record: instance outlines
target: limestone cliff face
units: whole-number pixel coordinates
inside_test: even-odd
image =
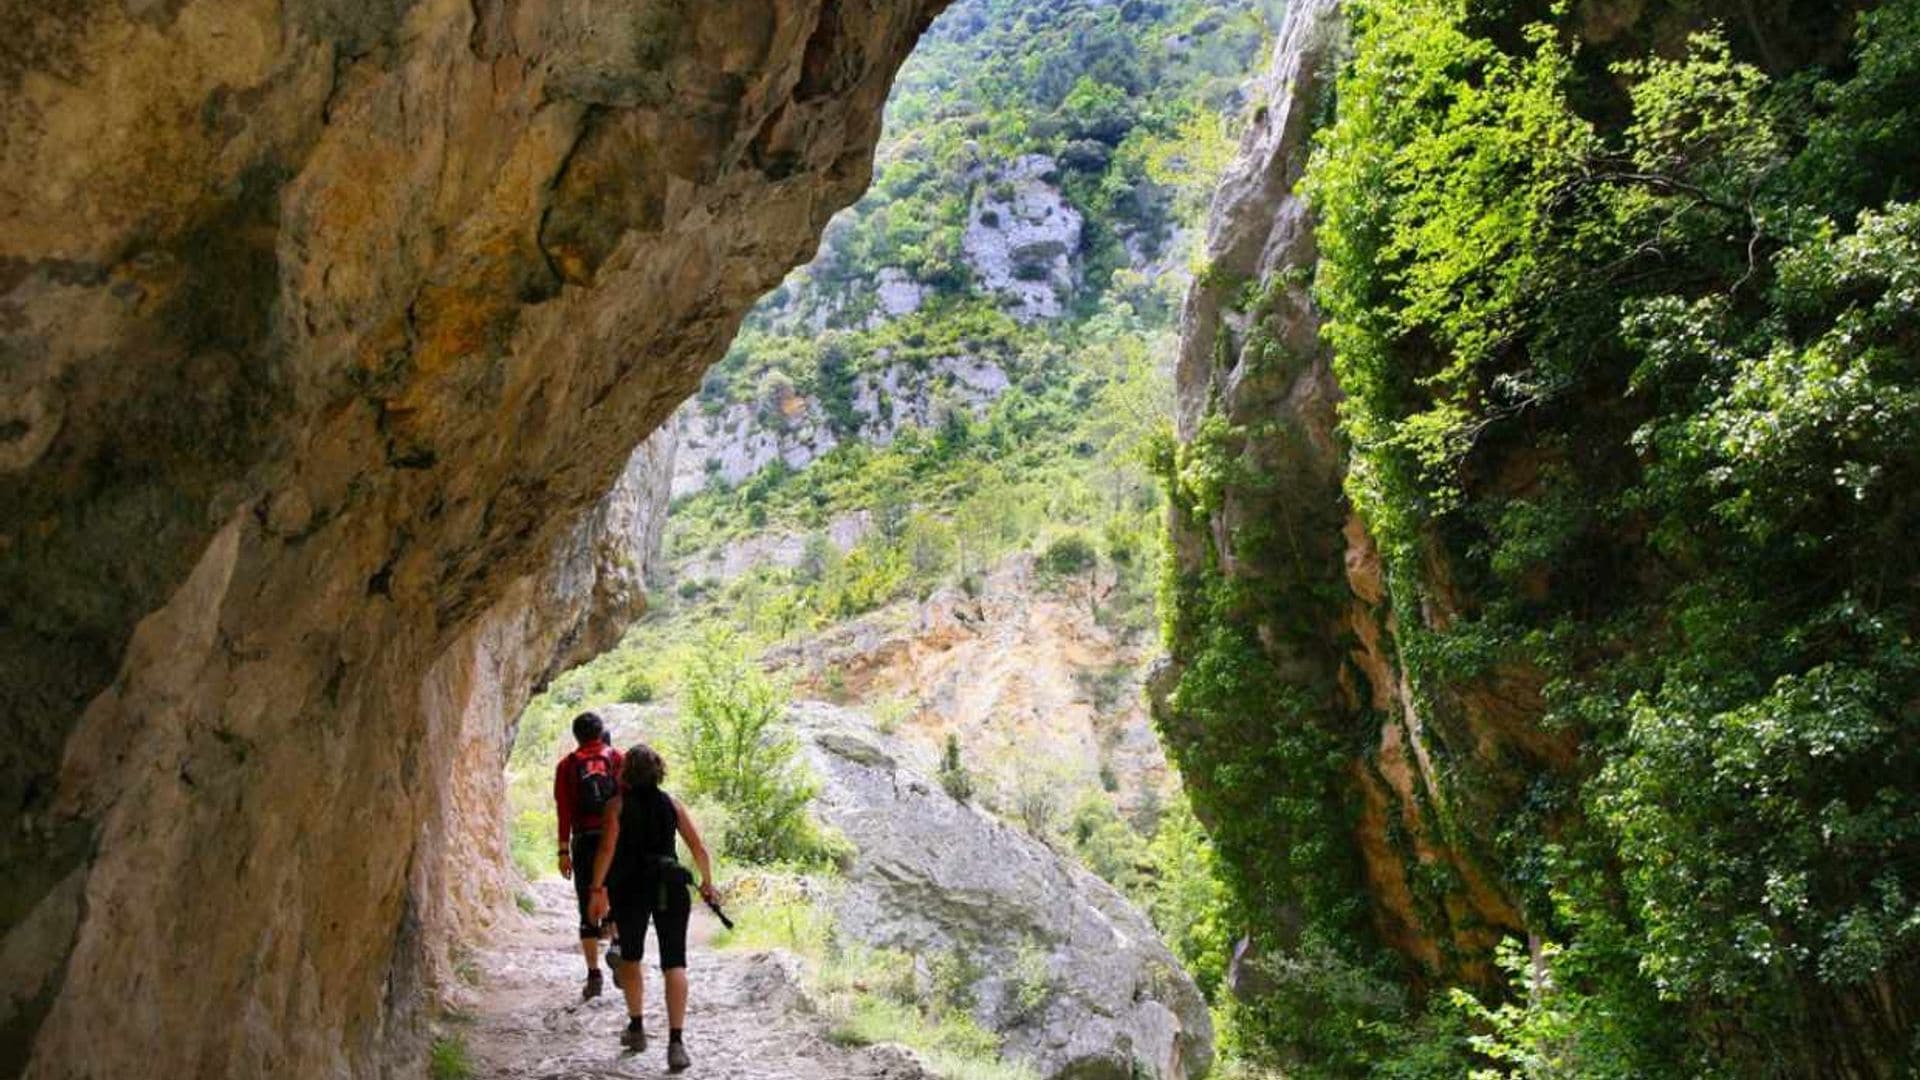
[[[1316,256],[1311,214],[1295,190],[1307,163],[1314,117],[1330,87],[1342,27],[1335,0],[1304,0],[1291,8],[1250,130],[1215,199],[1207,247],[1208,272],[1187,295],[1176,376],[1178,437],[1189,446],[1208,440],[1232,463],[1233,475],[1210,512],[1172,515],[1173,546],[1181,573],[1238,582],[1272,602],[1246,613],[1262,652],[1283,683],[1299,691],[1312,722],[1358,747],[1331,795],[1355,815],[1351,837],[1333,843],[1355,853],[1372,930],[1423,976],[1487,980],[1490,949],[1503,934],[1525,933],[1521,914],[1450,823],[1469,813],[1442,776],[1449,759],[1538,765],[1565,760],[1570,750],[1525,732],[1531,688],[1522,675],[1488,688],[1482,700],[1456,702],[1439,718],[1417,706],[1396,660],[1396,628],[1375,546],[1342,492],[1347,462],[1336,428],[1339,391],[1306,288]],[[1171,666],[1157,678],[1157,713],[1176,758],[1214,749],[1224,736],[1184,711],[1175,687],[1193,658],[1194,642],[1174,640]],[[1185,771],[1202,815],[1223,812],[1219,793],[1204,769]],[[1233,723],[1254,743],[1277,716],[1249,713]]]
[[[1022,798],[1044,789],[1068,815],[1079,793],[1106,789],[1123,814],[1152,823],[1170,788],[1166,759],[1141,700],[1139,678],[1150,652],[1148,643],[1104,625],[1094,614],[1099,589],[1111,587],[1111,581],[1050,584],[1036,574],[1033,556],[1018,553],[985,570],[974,593],[949,585],[922,599],[906,599],[768,653],[767,660],[792,679],[798,692],[890,709],[896,755],[929,775],[936,772],[948,737],[954,738],[984,804],[1013,816]]]
[[[801,470],[848,439],[886,447],[906,429],[932,429],[954,408],[978,418],[1011,386],[1009,374],[995,358],[961,354],[925,360],[888,362],[890,357],[877,354],[878,367],[854,376],[845,417],[835,418],[825,403],[778,381],[750,399],[721,404],[693,398],[680,408],[671,422],[680,444],[673,475],[674,496],[696,493],[716,481],[735,486],[778,464]]]
[[[495,793],[460,779],[499,757],[503,723],[558,658],[590,648],[635,600],[630,575],[581,574],[624,510],[592,509],[720,351],[750,303],[811,253],[821,227],[864,186],[890,75],[939,4],[796,0],[741,3],[460,0],[114,3],[101,1],[0,13],[0,485],[0,703],[7,749],[0,790],[19,822],[4,838],[4,1070],[34,1075],[373,1075],[410,1043],[447,919],[486,906],[491,853],[465,839]]]

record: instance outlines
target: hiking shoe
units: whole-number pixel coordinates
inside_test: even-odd
[[[604,987],[603,973],[601,969],[595,968],[589,971],[582,994],[582,1001],[589,1001],[601,995]]]
[[[647,1041],[644,1029],[637,1029],[630,1026],[623,1032],[622,1039],[623,1046],[629,1051],[640,1052],[646,1049]]]
[[[690,1058],[682,1042],[678,1041],[670,1041],[667,1050],[667,1062],[669,1071],[675,1073],[680,1072],[690,1067]]]

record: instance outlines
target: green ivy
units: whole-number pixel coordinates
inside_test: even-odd
[[[1910,1058],[1920,966],[1920,668],[1912,647],[1920,605],[1920,207],[1910,203],[1920,179],[1920,3],[1898,0],[1861,15],[1851,63],[1772,75],[1713,30],[1656,55],[1632,40],[1598,56],[1563,9],[1519,29],[1505,7],[1459,0],[1353,4],[1353,49],[1308,174],[1322,257],[1315,284],[1345,401],[1340,418],[1352,452],[1347,490],[1385,554],[1405,663],[1421,707],[1443,723],[1455,697],[1507,664],[1546,676],[1545,731],[1580,740],[1580,764],[1496,799],[1492,847],[1542,929],[1564,944],[1553,965],[1564,1009],[1528,1015],[1486,1005],[1473,1019],[1527,1045],[1481,1042],[1498,1075],[1793,1075]],[[1449,601],[1466,607],[1442,630],[1426,619],[1435,564],[1450,568]],[[1279,879],[1266,884],[1313,912],[1310,888]],[[1205,469],[1174,488],[1211,498]],[[1321,797],[1321,781],[1300,777],[1292,798]],[[1607,1063],[1567,1073],[1566,1060]]]

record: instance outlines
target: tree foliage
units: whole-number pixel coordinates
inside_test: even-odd
[[[1769,1075],[1911,1051],[1912,1009],[1897,1002],[1920,964],[1920,705],[1913,635],[1920,622],[1920,270],[1920,143],[1914,134],[1920,3],[1894,1],[1860,17],[1852,60],[1836,70],[1770,74],[1709,27],[1677,52],[1615,55],[1600,70],[1564,14],[1515,34],[1484,4],[1425,0],[1355,5],[1355,47],[1309,173],[1323,256],[1316,284],[1346,401],[1341,420],[1353,452],[1348,491],[1384,550],[1414,688],[1429,707],[1494,663],[1524,665],[1548,677],[1546,727],[1581,739],[1583,764],[1495,823],[1498,846],[1543,930],[1560,940],[1561,1013],[1477,1018],[1583,1060],[1607,1059],[1578,1075]],[[1447,630],[1423,629],[1430,567],[1443,558],[1472,604]],[[1501,1057],[1513,1075],[1565,1075],[1560,1055]]]

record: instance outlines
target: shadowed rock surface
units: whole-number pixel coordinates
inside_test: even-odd
[[[419,1051],[419,1005],[444,971],[444,935],[487,910],[498,816],[490,809],[506,722],[558,660],[593,650],[607,631],[636,596],[592,537],[625,511],[582,522],[723,347],[750,303],[811,253],[821,227],[864,186],[890,76],[940,4],[771,0],[738,4],[427,0],[185,3],[13,5],[0,19],[0,457],[0,704],[6,748],[0,792],[19,824],[1,839],[4,979],[0,1073],[66,1075],[373,1075]]]

